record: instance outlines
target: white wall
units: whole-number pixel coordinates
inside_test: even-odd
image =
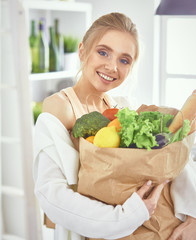
[[[154,35],[153,37],[154,31],[153,27],[154,25],[154,0],[120,0],[122,1],[116,0],[75,0],[78,2],[86,2],[91,3],[93,7],[92,18],[93,21],[102,15],[107,13],[116,11],[121,12],[129,16],[136,25],[140,35],[140,39],[142,43],[142,47],[143,51],[140,56],[140,60],[139,65],[137,76],[137,85],[135,90],[131,92],[126,90],[122,94],[128,94],[137,99],[137,104],[139,105],[143,103],[148,104],[152,104],[153,99],[152,95],[153,83],[153,59],[154,51],[153,47]]]

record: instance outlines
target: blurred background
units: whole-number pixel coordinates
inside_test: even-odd
[[[183,4],[179,10],[179,4],[174,2],[174,6],[170,6],[166,11],[156,13],[160,0],[98,0],[70,0],[65,1],[49,0],[0,0],[0,109],[1,114],[0,127],[1,137],[0,154],[0,175],[1,193],[0,197],[1,211],[0,240],[25,240],[54,239],[53,230],[43,227],[43,215],[40,211],[33,193],[32,165],[33,161],[33,127],[37,117],[41,111],[43,98],[65,87],[73,86],[76,81],[76,76],[79,66],[77,47],[85,32],[94,20],[104,14],[117,11],[125,14],[130,17],[137,27],[139,34],[141,50],[139,60],[134,69],[123,85],[108,94],[117,97],[122,96],[127,97],[136,108],[143,104],[153,104],[172,107],[180,109],[187,98],[196,87],[196,6],[192,6],[185,13]],[[177,12],[172,12],[172,7],[177,7]],[[195,146],[192,151],[195,158]],[[185,0],[186,5],[191,6]]]

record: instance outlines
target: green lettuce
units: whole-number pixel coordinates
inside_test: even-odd
[[[185,137],[187,136],[190,131],[191,127],[190,125],[190,121],[188,120],[184,120],[184,124],[183,127],[178,130],[172,137],[170,141],[170,143],[171,143],[175,142],[180,141]]]
[[[125,109],[120,109],[116,115],[121,125],[121,129],[119,133],[121,141],[120,143],[120,147],[126,147],[135,146],[138,148],[146,148],[147,150],[151,150],[151,148],[158,146],[156,139],[156,134],[162,133],[171,134],[168,128],[169,124],[173,119],[174,116],[170,114],[164,114],[157,111],[153,112],[154,111],[141,112],[140,115],[135,111],[128,108],[123,108]],[[181,128],[171,137],[170,143],[177,141],[179,141],[186,136],[190,130],[190,125],[188,120],[184,120],[183,133]]]
[[[121,139],[120,146],[121,147],[128,147],[133,141],[134,135],[136,130],[139,128],[137,122],[139,116],[137,112],[128,108],[124,108],[124,109],[119,110],[117,114],[116,115],[121,125],[121,129],[119,133]]]
[[[138,129],[135,130],[135,133],[133,139],[133,143],[135,143],[137,148],[145,148],[149,150],[153,147],[158,145],[155,137],[152,133],[154,129],[154,125],[148,119],[141,121],[141,119],[139,119],[137,123],[138,125]]]

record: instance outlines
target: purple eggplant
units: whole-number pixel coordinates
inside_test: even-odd
[[[151,148],[153,149],[159,149],[164,147],[169,144],[170,140],[172,136],[172,134],[170,133],[160,133],[156,135],[155,135],[157,143],[159,146],[155,146]]]

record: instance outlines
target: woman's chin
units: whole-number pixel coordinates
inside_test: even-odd
[[[116,80],[112,81],[102,80],[97,84],[97,89],[98,87],[99,91],[105,92],[113,89],[114,88],[118,87],[117,86]]]
[[[106,92],[116,87],[110,84],[98,84],[96,87],[96,89],[100,92]]]

